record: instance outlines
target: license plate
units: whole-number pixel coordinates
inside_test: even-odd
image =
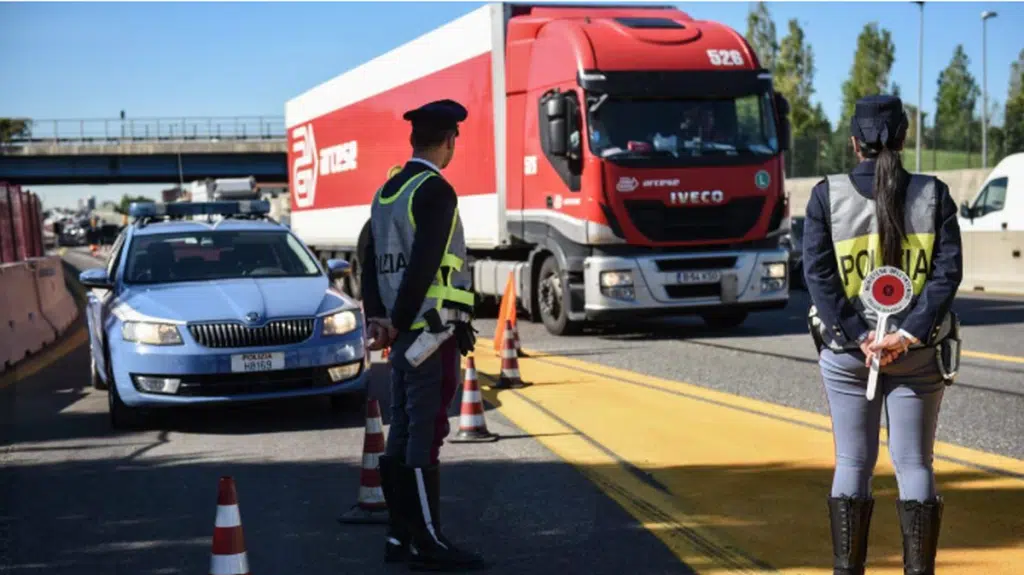
[[[693,284],[714,283],[720,281],[721,277],[721,272],[717,271],[686,271],[677,273],[677,284]]]
[[[232,369],[233,372],[260,372],[284,369],[285,363],[285,354],[282,352],[271,352],[269,353],[249,353],[232,355],[231,359]]]

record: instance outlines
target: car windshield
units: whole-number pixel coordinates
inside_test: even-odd
[[[696,158],[710,156],[770,156],[778,153],[778,140],[775,126],[771,95],[766,92],[729,99],[635,99],[607,98],[591,108],[589,127],[590,145],[594,154],[607,158],[621,157],[626,158]]]
[[[141,284],[250,278],[317,276],[321,273],[314,260],[295,237],[284,231],[198,231],[136,236],[130,246],[124,278],[125,283]]]

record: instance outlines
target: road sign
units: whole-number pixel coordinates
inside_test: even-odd
[[[861,300],[867,308],[875,312],[877,316],[874,342],[878,343],[884,338],[887,332],[887,325],[889,317],[904,310],[909,306],[913,296],[912,284],[908,275],[898,268],[890,266],[882,266],[871,271],[865,279],[862,285]],[[879,355],[875,354],[872,360],[866,395],[868,401],[873,400],[876,392],[880,363]]]

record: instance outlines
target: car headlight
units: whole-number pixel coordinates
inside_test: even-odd
[[[326,336],[346,334],[355,330],[357,326],[357,322],[356,313],[346,310],[324,317],[323,331],[322,334]]]
[[[180,334],[176,326],[172,324],[129,321],[122,324],[122,336],[124,340],[139,343],[154,345],[181,345],[183,342]]]

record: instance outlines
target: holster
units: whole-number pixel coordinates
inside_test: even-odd
[[[947,337],[936,343],[935,347],[936,353],[936,358],[938,369],[946,385],[952,385],[955,381],[960,365],[961,349],[960,319],[953,311],[950,311],[951,319],[951,328]]]

